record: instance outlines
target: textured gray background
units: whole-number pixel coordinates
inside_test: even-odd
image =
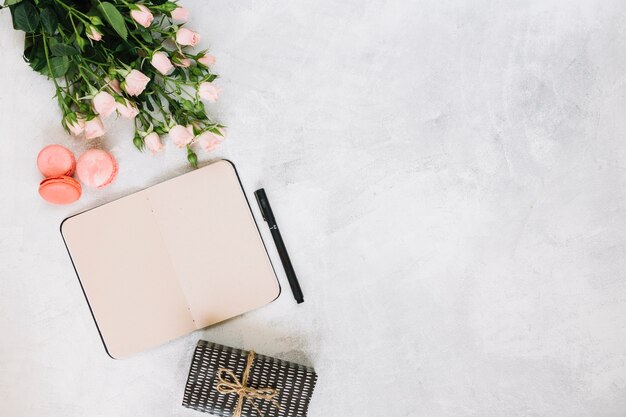
[[[66,216],[187,171],[183,154],[169,146],[166,153],[154,158],[132,150],[129,124],[119,120],[101,144],[119,157],[119,180],[109,189],[88,193],[73,207],[49,207],[37,196],[36,154],[43,145],[60,141],[78,152],[91,145],[74,141],[62,132],[50,82],[29,70],[21,60],[21,35],[12,31],[7,11],[0,13],[0,310],[0,414],[13,417],[32,416],[198,416],[180,405],[192,351],[198,337],[314,365],[321,377],[309,411],[312,417],[413,416],[626,416],[626,142],[626,4],[622,1],[362,1],[186,0],[194,14],[190,26],[199,29],[217,57],[224,98],[211,110],[230,126],[230,139],[211,157],[227,157],[236,163],[248,193],[263,184],[271,196],[308,301],[296,308],[288,290],[270,306],[121,362],[106,357],[58,232],[59,221]],[[284,287],[286,283],[275,252],[271,252]]]

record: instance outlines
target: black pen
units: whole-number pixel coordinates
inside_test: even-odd
[[[276,246],[294,297],[298,304],[302,303],[304,301],[302,292],[286,248],[279,230],[267,196],[264,189],[259,189],[254,193],[264,220],[267,222]]]

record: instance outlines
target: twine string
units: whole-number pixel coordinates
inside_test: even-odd
[[[247,386],[248,381],[251,368],[253,364],[255,356],[254,352],[250,351],[248,355],[246,366],[241,381],[238,378],[234,372],[226,368],[219,368],[217,372],[218,382],[216,389],[220,394],[227,395],[234,394],[238,395],[238,400],[232,417],[241,417],[244,401],[247,401],[257,412],[261,417],[265,417],[256,403],[256,400],[266,401],[270,401],[275,408],[280,409],[280,405],[275,398],[278,394],[279,390],[272,388],[253,388]]]

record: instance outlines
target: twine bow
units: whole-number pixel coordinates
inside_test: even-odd
[[[278,394],[278,390],[273,388],[252,388],[247,386],[250,370],[253,364],[255,354],[251,350],[248,355],[247,362],[241,382],[231,370],[224,368],[219,368],[217,372],[218,382],[216,389],[219,393],[224,395],[235,394],[239,396],[235,410],[232,417],[241,417],[244,400],[248,402],[257,412],[261,417],[265,417],[255,402],[257,400],[270,401],[275,408],[280,409],[280,404],[274,399]]]

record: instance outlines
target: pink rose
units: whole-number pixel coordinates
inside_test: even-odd
[[[176,66],[182,67],[183,68],[187,68],[191,66],[192,62],[192,60],[188,58],[183,58],[176,61],[174,62]]]
[[[85,122],[85,138],[88,140],[94,139],[103,136],[105,133],[105,129],[101,119],[98,116],[92,119]]]
[[[95,96],[92,103],[95,110],[99,115],[106,118],[110,116],[115,109],[116,103],[114,97],[110,94],[104,91],[102,91]]]
[[[122,93],[122,90],[120,86],[120,83],[117,79],[113,79],[105,78],[105,80],[110,88],[117,93],[120,94]]]
[[[152,66],[156,68],[161,74],[166,75],[170,73],[174,68],[167,54],[163,52],[157,52],[153,54],[151,61]]]
[[[101,40],[103,35],[102,34],[95,26],[89,26],[86,31],[86,36],[90,39],[94,41],[99,41]]]
[[[144,138],[144,142],[146,146],[151,152],[152,154],[156,154],[164,149],[164,147],[159,136],[156,132],[152,132]]]
[[[219,89],[209,82],[204,82],[199,85],[198,93],[202,99],[212,102],[216,102],[218,100],[221,89]]]
[[[147,7],[143,5],[137,5],[138,9],[131,10],[130,14],[133,19],[140,25],[146,28],[150,26],[154,19],[153,15]]]
[[[84,132],[85,122],[83,118],[74,114],[70,114],[64,120],[64,122],[66,127],[72,135],[76,137],[81,135]]]
[[[212,151],[216,149],[219,144],[221,143],[222,139],[215,134],[209,131],[206,131],[199,136],[197,140],[201,148],[207,153]]]
[[[122,104],[118,102],[116,104],[116,108],[118,112],[122,117],[129,118],[134,118],[138,115],[139,111],[135,104],[127,100],[126,99],[125,104]]]
[[[171,15],[172,19],[178,22],[182,23],[187,22],[189,15],[189,11],[183,7],[180,7],[180,6],[171,12]]]
[[[150,80],[151,79],[141,72],[133,69],[125,78],[124,87],[127,93],[132,96],[137,96],[143,92]]]
[[[209,67],[215,64],[216,62],[216,57],[212,55],[208,54],[207,54],[197,59],[197,62],[207,67]]]
[[[176,34],[176,42],[181,45],[186,46],[195,46],[199,43],[200,39],[200,35],[193,31],[186,28],[180,28]]]
[[[180,148],[185,146],[191,142],[194,137],[193,130],[192,126],[186,126],[176,125],[170,129],[169,134],[175,145]]]

